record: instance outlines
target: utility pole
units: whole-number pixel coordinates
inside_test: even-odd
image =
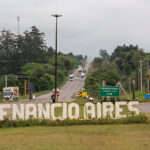
[[[17,21],[18,29],[18,36],[20,33],[20,17],[17,17]]]
[[[7,87],[7,82],[8,78],[6,74],[5,76],[5,87]]]
[[[143,84],[142,79],[142,62],[144,61],[139,60],[141,61],[137,61],[140,63],[140,77],[141,87],[141,92],[143,89],[142,86],[143,88],[142,82]]]
[[[132,99],[135,100],[136,99],[135,96],[135,78],[132,78]]]
[[[125,67],[124,58],[123,60],[123,66],[124,78],[125,80]]]
[[[149,93],[149,59],[147,59],[147,73],[148,77],[147,84],[147,89]]]
[[[58,17],[61,17],[62,15],[55,14],[51,15],[56,18],[56,33],[55,37],[56,35],[55,39],[56,37],[55,42],[55,102],[57,102],[57,23]]]

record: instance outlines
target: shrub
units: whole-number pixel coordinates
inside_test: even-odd
[[[37,126],[60,126],[77,125],[87,125],[92,124],[96,125],[113,124],[123,124],[140,123],[145,123],[147,121],[147,117],[144,115],[139,115],[137,116],[130,116],[126,118],[118,119],[108,119],[110,118],[102,119],[98,119],[82,120],[68,120],[70,119],[64,120],[54,120],[56,121],[50,120],[44,120],[34,119],[30,119],[26,121],[22,120],[15,121],[7,119],[3,120],[5,121],[0,121],[0,128],[16,127],[20,127]]]

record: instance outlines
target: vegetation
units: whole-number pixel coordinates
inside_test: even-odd
[[[126,118],[120,119],[112,119],[108,118],[104,119],[99,119],[83,120],[57,120],[55,121],[51,120],[47,120],[31,119],[26,121],[22,120],[14,121],[6,119],[7,120],[1,121],[0,122],[0,128],[15,127],[20,127],[37,126],[60,126],[77,125],[94,124],[123,124],[140,123],[145,123],[147,119],[148,118],[144,115],[141,115],[137,116],[130,116]]]
[[[150,150],[150,124],[136,124],[120,125],[116,125],[92,125],[72,126],[68,127],[64,126],[54,127],[34,127],[18,128],[14,128],[0,129],[0,149],[7,150],[14,150],[18,149],[25,150],[29,149],[32,150],[46,150],[50,149],[57,150],[84,150],[96,150],[100,149],[109,150]]]
[[[19,79],[14,75],[24,74],[28,74],[29,77],[28,82],[33,83],[35,92],[37,91],[50,90],[54,88],[55,63],[55,52],[53,48],[51,47],[47,47],[44,37],[44,33],[40,32],[37,27],[33,26],[30,31],[26,31],[21,35],[16,35],[10,32],[11,31],[4,30],[0,32],[0,69],[1,67],[0,74],[0,92],[4,86],[4,75],[8,75],[8,86],[19,86],[20,90],[21,95],[22,94],[24,90],[24,81],[23,79]],[[79,64],[83,66],[83,61],[85,58],[81,55],[75,55],[72,53],[64,54],[60,51],[58,54],[58,86],[62,84],[68,75],[68,70],[72,70],[78,66]]]
[[[102,84],[102,80],[105,79],[105,83],[110,86],[114,86],[116,85],[118,81],[120,81],[125,90],[129,93],[131,93],[132,85],[131,81],[132,81],[133,76],[135,78],[136,82],[136,86],[135,88],[137,91],[140,90],[140,74],[141,70],[140,69],[140,65],[139,61],[141,60],[143,65],[142,65],[143,85],[143,90],[147,92],[147,82],[144,77],[147,72],[147,63],[149,66],[150,53],[146,53],[143,49],[141,49],[136,45],[137,46],[132,45],[126,46],[128,45],[125,45],[121,46],[117,46],[114,51],[110,56],[105,49],[104,51],[103,49],[99,51],[100,56],[93,59],[92,68],[88,74],[88,76],[85,82],[85,88],[92,97],[98,98],[99,96],[99,88]]]

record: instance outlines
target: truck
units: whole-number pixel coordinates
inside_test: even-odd
[[[74,80],[74,75],[72,74],[70,75],[69,76],[69,80],[72,81]]]
[[[82,72],[82,66],[80,65],[78,65],[78,72]]]
[[[19,87],[4,87],[3,90],[3,100],[12,100],[20,98],[19,97]]]

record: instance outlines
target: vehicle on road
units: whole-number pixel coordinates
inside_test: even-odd
[[[81,74],[82,79],[84,76],[85,78],[85,75],[83,71]]]
[[[82,67],[80,68],[78,68],[78,72],[82,72]]]
[[[4,87],[3,90],[3,100],[11,100],[18,99],[19,95],[19,87]]]
[[[70,75],[69,76],[69,80],[72,81],[74,80],[74,75],[72,74]]]
[[[82,72],[82,66],[80,65],[78,65],[78,72]]]
[[[83,72],[86,73],[86,69],[83,69]]]

